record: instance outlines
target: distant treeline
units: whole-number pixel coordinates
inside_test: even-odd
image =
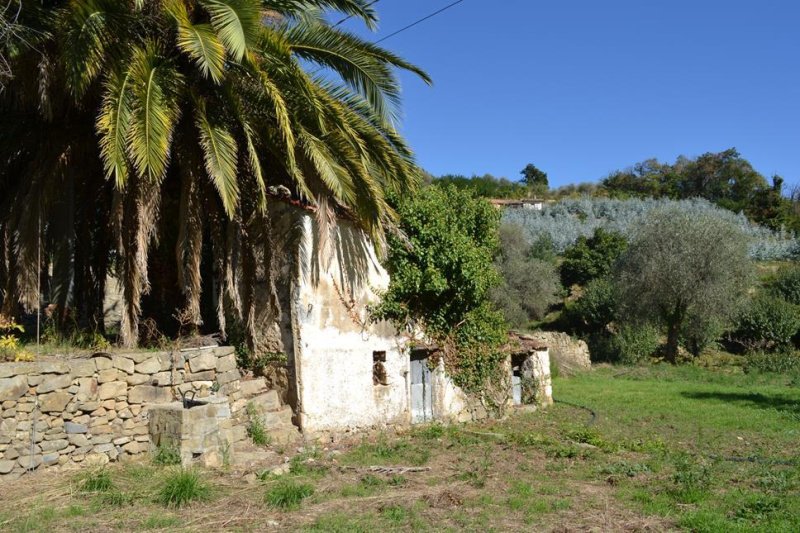
[[[732,148],[718,153],[707,153],[693,159],[682,156],[671,164],[649,159],[622,170],[614,171],[598,183],[583,183],[565,186],[542,193],[537,190],[537,195],[556,200],[565,198],[600,197],[622,199],[635,198],[644,199],[649,198],[678,200],[696,198],[702,198],[725,209],[746,215],[753,222],[777,230],[783,228],[800,234],[800,194],[796,191],[785,191],[783,177],[773,175],[769,180],[753,168],[752,164],[741,156],[736,149]],[[517,182],[488,175],[470,177],[455,175],[447,175],[433,179],[434,183],[451,184],[461,189],[472,190],[476,195],[489,198],[521,198],[531,195],[531,189],[523,180]]]

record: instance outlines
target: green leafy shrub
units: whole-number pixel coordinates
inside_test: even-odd
[[[180,451],[176,446],[161,444],[156,449],[153,459],[153,463],[160,466],[166,466],[179,465],[182,461]]]
[[[198,473],[192,470],[184,469],[180,469],[171,474],[167,477],[163,486],[158,495],[158,502],[167,507],[173,507],[178,508],[186,505],[194,501],[198,501],[207,500],[210,496],[210,488],[202,479]]]
[[[800,329],[800,307],[790,303],[780,298],[767,294],[760,294],[740,314],[737,322],[737,326],[733,336],[747,351],[777,351],[786,349]]]
[[[500,349],[507,339],[507,329],[503,317],[489,302],[489,291],[502,281],[493,262],[499,245],[498,233],[500,213],[488,202],[452,187],[444,188],[433,186],[422,189],[417,195],[399,201],[400,228],[405,236],[390,233],[387,267],[391,275],[391,281],[380,305],[372,310],[372,318],[392,320],[401,330],[412,324],[422,328],[427,336],[443,347],[445,363],[456,384],[470,392],[483,389],[486,382],[494,379],[505,354]]]
[[[649,324],[631,325],[625,325],[621,326],[614,338],[614,343],[617,349],[620,362],[626,364],[638,364],[653,355],[661,344],[661,338],[659,330],[654,326]]]
[[[580,298],[566,305],[562,320],[564,328],[575,333],[588,333],[602,331],[614,320],[616,311],[616,304],[613,283],[607,278],[601,278],[590,281],[585,287]]]
[[[291,510],[299,508],[301,502],[314,494],[314,488],[311,484],[301,483],[291,480],[281,480],[268,489],[265,498],[266,503],[271,507],[286,510]]]
[[[707,464],[696,461],[689,456],[681,455],[674,459],[675,472],[672,478],[673,484],[672,494],[675,499],[683,503],[697,503],[706,497],[711,483],[711,469]]]
[[[249,422],[247,428],[247,433],[255,445],[266,446],[271,443],[271,437],[264,426],[262,418],[257,414],[254,403],[249,403],[247,406],[247,413],[249,418]]]
[[[575,284],[584,285],[590,281],[609,275],[615,262],[625,250],[627,246],[627,240],[620,234],[598,228],[591,238],[580,237],[575,244],[567,249],[564,253],[564,260],[560,268],[562,283],[568,287]]]
[[[749,373],[756,372],[770,372],[786,374],[800,374],[800,356],[797,352],[787,351],[773,353],[757,352],[748,354],[745,358],[744,371]]]
[[[781,298],[786,301],[795,305],[800,305],[800,268],[795,267],[785,269],[778,273],[777,278],[770,284],[769,288],[776,296]]]

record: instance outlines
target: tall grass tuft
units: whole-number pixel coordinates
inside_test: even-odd
[[[266,494],[265,500],[268,505],[274,508],[285,510],[292,510],[298,508],[303,500],[314,494],[314,488],[312,485],[291,480],[282,480],[271,487]]]
[[[210,487],[203,481],[198,473],[192,470],[180,469],[169,475],[166,479],[164,485],[158,495],[158,502],[167,507],[172,507],[179,508],[195,501],[207,500],[210,496]]]
[[[90,472],[86,474],[81,483],[80,488],[82,492],[94,492],[98,493],[111,491],[114,487],[110,474],[107,470],[101,469]]]

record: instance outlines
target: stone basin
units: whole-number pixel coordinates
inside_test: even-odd
[[[156,404],[149,406],[149,430],[152,444],[157,447],[170,447],[179,451],[184,467],[197,462],[207,467],[218,467],[231,459],[233,441],[231,411],[228,399],[223,396],[212,396],[201,400],[194,400],[192,405],[185,409],[183,402],[179,401],[166,404]]]

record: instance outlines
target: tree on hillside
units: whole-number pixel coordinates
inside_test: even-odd
[[[635,234],[626,252],[622,254],[615,276],[618,311],[623,320],[632,323],[651,323],[662,327],[667,334],[666,359],[675,363],[681,337],[702,335],[698,328],[712,329],[729,322],[734,318],[750,284],[753,266],[747,255],[747,240],[736,226],[718,218],[668,208],[652,211]]]
[[[503,313],[508,323],[517,328],[525,329],[532,320],[541,320],[546,314],[550,306],[556,303],[562,289],[554,262],[539,258],[546,252],[540,242],[533,246],[527,242],[522,228],[515,224],[503,224],[500,228],[500,251],[495,263],[502,277],[502,283],[491,291],[492,300]]]
[[[451,185],[459,189],[471,191],[477,196],[484,198],[512,199],[525,197],[528,191],[525,186],[502,177],[496,177],[489,174],[469,177],[461,175],[456,175],[448,174],[434,179],[433,182],[441,186],[447,186]]]
[[[6,118],[0,132],[0,277],[3,314],[17,315],[19,303],[30,311],[37,301],[39,273],[51,263],[53,275],[51,296],[62,317],[69,307],[82,323],[102,328],[105,275],[113,268],[125,289],[121,341],[129,347],[137,342],[142,299],[156,283],[181,287],[185,300],[178,303],[199,327],[202,274],[213,277],[221,292],[216,319],[224,331],[226,313],[242,321],[253,337],[256,279],[271,279],[270,218],[267,202],[269,186],[285,186],[293,197],[315,207],[323,230],[330,229],[336,211],[346,211],[381,246],[385,228],[396,225],[396,214],[386,201],[386,194],[405,194],[416,187],[420,174],[409,149],[392,124],[400,99],[395,69],[406,69],[429,81],[425,73],[392,53],[329,23],[329,10],[354,17],[374,29],[378,17],[368,0],[281,1],[277,0],[59,0],[21,10],[19,23],[30,29],[31,47],[12,50],[9,60],[15,76],[0,95],[0,114]],[[151,248],[156,241],[175,247],[170,268],[154,269]],[[174,284],[151,274],[178,271]],[[37,261],[38,242],[43,242],[43,264]]]
[[[523,177],[521,181],[525,183],[534,195],[541,195],[545,193],[549,190],[549,183],[547,174],[532,164],[528,164],[520,173]]]
[[[576,243],[564,252],[564,260],[560,267],[561,280],[565,287],[569,287],[575,284],[584,285],[592,280],[606,276],[610,273],[614,264],[627,247],[627,240],[620,234],[598,228],[590,238],[584,237],[579,237]]]

